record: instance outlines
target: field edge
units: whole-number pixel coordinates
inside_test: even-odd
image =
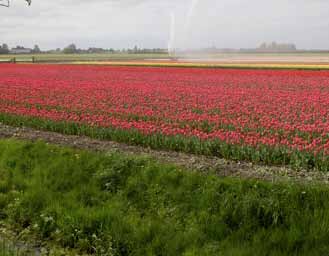
[[[61,133],[71,135],[86,136],[97,139],[113,141],[158,149],[169,150],[200,155],[211,156],[237,161],[247,161],[258,164],[281,166],[288,166],[295,169],[304,169],[322,171],[329,171],[329,156],[322,154],[315,155],[310,152],[295,150],[284,147],[272,147],[265,145],[259,145],[255,148],[250,146],[244,145],[229,144],[218,140],[213,140],[203,141],[197,138],[191,138],[179,136],[166,136],[161,134],[144,134],[136,130],[126,130],[110,127],[105,128],[83,124],[58,121],[53,121],[46,119],[22,116],[0,113],[0,122],[7,125],[20,127],[24,126],[42,130]]]

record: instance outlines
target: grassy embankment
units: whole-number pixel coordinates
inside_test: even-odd
[[[271,255],[325,255],[329,249],[329,187],[319,185],[275,184],[262,182],[233,179],[222,179],[211,175],[207,176],[184,170],[174,166],[161,164],[145,157],[131,157],[116,153],[100,154],[57,147],[40,143],[32,143],[9,140],[0,140],[0,222],[30,237],[34,237],[49,244],[74,249],[81,252],[98,253],[98,255]]]

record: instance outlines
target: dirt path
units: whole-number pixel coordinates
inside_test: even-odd
[[[314,171],[300,170],[296,170],[286,167],[267,166],[255,165],[251,163],[231,161],[214,157],[201,156],[175,152],[154,150],[137,146],[132,146],[114,142],[97,140],[86,137],[73,136],[56,133],[41,131],[29,128],[20,128],[7,126],[0,123],[0,138],[14,138],[33,141],[40,140],[53,144],[81,149],[101,151],[116,151],[134,155],[148,155],[161,162],[171,163],[194,170],[206,173],[213,171],[219,176],[224,176],[248,178],[252,178],[270,181],[285,181],[290,180],[300,182],[319,182],[329,184],[329,173]]]

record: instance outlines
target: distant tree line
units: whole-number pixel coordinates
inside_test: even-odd
[[[87,49],[83,49],[77,48],[76,44],[72,43],[63,49],[62,51],[59,49],[55,50],[67,54],[77,54],[98,53],[118,53],[137,54],[158,53],[166,53],[168,49],[154,48],[150,49],[144,48],[140,48],[137,46],[131,49],[124,49],[116,50],[112,48],[107,49],[99,48],[92,47]]]
[[[27,48],[24,47],[19,45],[13,48],[10,48],[7,43],[2,43],[4,44],[0,45],[0,54],[18,53],[40,53],[42,52],[39,47],[38,45],[35,45],[33,49]]]
[[[55,50],[58,52],[61,52],[65,54],[79,54],[96,53],[113,53],[117,52],[115,50],[111,48],[109,49],[105,49],[101,48],[91,47],[87,49],[83,49],[77,48],[77,46],[73,43],[64,48],[63,50],[59,49]]]
[[[85,49],[79,48],[73,43],[62,49],[60,48],[54,49],[52,50],[42,51],[38,45],[35,45],[33,49],[31,48],[27,48],[23,46],[19,45],[15,47],[11,48],[5,43],[0,44],[0,54],[7,54],[11,53],[15,54],[32,53],[49,53],[80,54],[97,54],[108,53],[112,54],[117,53],[136,54],[159,53],[166,53],[168,49],[154,48],[150,49],[144,48],[140,48],[136,45],[134,48],[120,49],[115,49],[111,48],[107,49],[102,48],[92,47]]]

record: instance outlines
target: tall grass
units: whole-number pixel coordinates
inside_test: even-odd
[[[81,252],[99,255],[264,255],[326,255],[329,249],[329,187],[320,185],[274,184],[256,181],[233,179],[202,175],[195,172],[181,169],[172,165],[164,165],[146,157],[133,157],[115,153],[101,154],[56,147],[41,142],[35,143],[22,142],[11,140],[2,140],[0,146],[0,219],[14,228],[37,236],[42,240],[67,248],[74,248]]]
[[[21,256],[18,251],[13,248],[13,246],[4,241],[0,239],[0,256]]]

